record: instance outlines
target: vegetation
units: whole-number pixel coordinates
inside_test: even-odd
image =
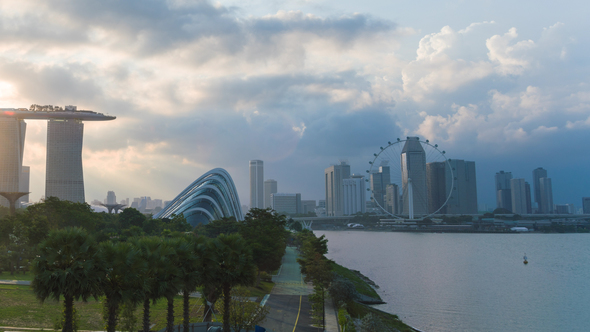
[[[252,286],[256,279],[258,287],[249,290],[250,294],[260,298],[272,289],[272,283],[262,281],[279,268],[290,232],[286,231],[286,217],[268,209],[253,209],[243,222],[238,223],[233,219],[214,221],[210,225],[197,227],[192,234],[186,232],[193,229],[181,215],[166,219],[153,219],[130,207],[119,214],[94,213],[88,204],[64,201],[51,197],[44,202],[19,211],[12,217],[0,210],[0,272],[7,271],[12,275],[3,279],[32,280],[33,286],[0,285],[2,296],[0,319],[1,325],[31,326],[49,328],[59,325],[65,332],[79,329],[96,330],[137,330],[140,320],[145,331],[166,327],[169,331],[181,313],[184,326],[190,321],[200,321],[205,311],[189,294],[199,288],[202,294],[213,303],[220,297],[219,306],[232,306],[231,291],[238,285]],[[232,319],[232,310],[224,310],[224,321],[242,324],[239,314]],[[38,308],[29,310],[11,310],[22,303],[24,308]],[[18,297],[5,296],[5,289],[11,294],[19,293]],[[63,300],[63,306],[57,306],[56,300]],[[34,273],[27,272],[34,266]],[[137,319],[142,312],[144,319]]]
[[[64,322],[62,332],[74,332],[73,320],[74,300],[81,299],[86,302],[89,297],[97,298],[103,292],[101,288],[105,273],[102,262],[98,256],[98,247],[88,233],[80,228],[67,228],[63,230],[52,231],[47,239],[40,246],[39,256],[35,261],[33,266],[35,277],[32,282],[32,287],[38,299],[43,302],[48,298],[59,300],[63,294],[64,300]]]
[[[240,331],[244,330],[247,332],[254,330],[255,326],[264,320],[269,312],[268,307],[263,307],[258,303],[248,300],[248,290],[242,287],[237,287],[231,290],[231,297],[232,301],[229,304],[230,315],[229,316],[229,325],[233,331]],[[226,308],[225,297],[216,307],[217,311],[221,313],[222,317],[226,317],[225,312]],[[224,318],[221,322],[225,322]]]

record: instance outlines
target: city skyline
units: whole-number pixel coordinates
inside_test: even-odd
[[[494,173],[505,169],[535,187],[531,171],[540,166],[549,171],[555,204],[581,204],[581,197],[589,197],[590,179],[584,170],[590,159],[582,150],[590,135],[590,70],[588,22],[582,13],[588,12],[590,5],[583,2],[542,3],[533,7],[527,2],[426,1],[423,6],[408,2],[275,1],[271,3],[247,0],[199,1],[103,2],[7,0],[0,3],[0,17],[8,24],[0,28],[4,37],[0,53],[0,107],[17,108],[32,104],[73,105],[118,116],[116,121],[85,126],[83,156],[86,201],[102,197],[110,189],[122,197],[150,196],[171,199],[201,174],[219,166],[229,171],[244,203],[248,203],[249,177],[244,165],[247,160],[265,160],[265,177],[280,181],[280,192],[300,192],[307,199],[321,200],[325,194],[321,169],[346,158],[354,172],[364,173],[369,159],[388,141],[415,135],[443,147],[448,157],[476,161],[478,203],[495,207]],[[28,122],[23,164],[30,167],[30,199],[37,202],[45,192],[47,126],[39,121]]]

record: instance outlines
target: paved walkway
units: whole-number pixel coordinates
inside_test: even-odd
[[[30,285],[31,281],[13,280],[0,280],[0,284],[17,285]]]
[[[313,292],[313,287],[311,283],[305,283],[301,274],[299,265],[296,260],[297,256],[297,251],[291,247],[287,247],[281,268],[278,274],[272,278],[275,285],[266,303],[270,311],[263,325],[269,332],[315,332],[319,331],[317,327],[312,327],[311,306],[307,296]],[[336,314],[331,304],[326,301],[326,327],[325,331],[332,332],[339,332],[338,328]]]

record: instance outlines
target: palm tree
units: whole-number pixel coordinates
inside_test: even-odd
[[[178,250],[183,251],[191,251],[190,246],[186,240],[182,238],[171,238],[164,241],[162,248],[164,250],[162,254],[166,257],[169,266],[165,269],[161,269],[158,274],[158,283],[161,293],[167,300],[167,319],[166,332],[173,332],[174,318],[174,296],[179,293],[182,287],[182,281],[180,277],[181,271],[181,267],[183,264],[177,252]]]
[[[73,301],[81,298],[84,302],[91,296],[97,299],[102,293],[101,286],[105,273],[103,265],[98,256],[98,247],[95,242],[86,231],[80,228],[66,228],[59,230],[53,230],[49,235],[39,246],[39,255],[33,263],[33,269],[35,276],[32,282],[32,287],[35,294],[41,302],[50,297],[59,301],[62,294],[64,298],[64,321],[63,332],[73,332]]]
[[[118,319],[118,314],[120,305],[125,302],[136,304],[143,299],[146,283],[143,277],[147,269],[147,262],[141,258],[141,254],[138,248],[128,242],[113,243],[109,241],[101,243],[100,248],[100,256],[102,260],[108,264],[106,277],[103,279],[102,287],[106,297],[105,305],[108,313],[107,324],[107,332],[115,332]]]
[[[146,284],[143,300],[143,332],[149,332],[150,326],[150,301],[154,302],[158,299],[166,296],[167,285],[166,274],[174,271],[175,267],[170,260],[173,250],[169,245],[166,245],[163,239],[158,237],[147,237],[136,240],[134,244],[139,248],[142,259],[147,263],[147,269],[144,277]]]
[[[203,272],[204,274],[203,261],[205,258],[204,252],[207,238],[201,236],[197,237],[193,235],[186,235],[184,243],[176,248],[176,254],[180,263],[178,276],[181,281],[181,287],[183,295],[183,321],[184,331],[188,331],[189,327],[189,294],[194,291],[196,287],[203,284]]]
[[[224,301],[223,326],[223,331],[230,331],[230,311],[231,291],[234,286],[241,285],[251,285],[254,281],[256,273],[256,268],[252,256],[251,249],[241,235],[237,234],[228,235],[222,234],[211,242],[207,252],[214,256],[215,260],[211,265],[205,267],[212,272],[205,277],[207,281],[220,287],[222,291]]]

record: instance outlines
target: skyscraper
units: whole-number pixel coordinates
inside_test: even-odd
[[[590,197],[583,197],[582,200],[582,204],[583,214],[590,214]]]
[[[477,191],[475,162],[456,159],[449,159],[448,162],[435,162],[426,164],[428,191],[429,213],[433,213],[437,211],[441,214],[477,214],[478,210],[477,205]],[[446,200],[446,206],[442,207]]]
[[[116,197],[114,191],[108,191],[107,193],[106,204],[117,204]]]
[[[0,117],[0,191],[5,192],[20,192],[20,180],[22,173],[22,164],[24,149],[24,144],[26,129],[26,124],[23,120],[16,118],[10,118]],[[10,202],[5,198],[0,195],[0,205],[8,207]]]
[[[546,170],[541,167],[539,167],[532,171],[533,179],[534,200],[535,206],[532,206],[536,213],[541,213],[541,197],[540,184],[539,180],[542,178],[547,178],[547,170]]]
[[[511,196],[512,212],[516,214],[527,214],[527,206],[526,197],[527,199],[526,190],[526,184],[525,180],[521,178],[520,178],[510,180],[511,190]]]
[[[271,194],[276,193],[277,193],[277,181],[273,179],[269,179],[264,181],[264,207],[267,208],[271,208],[272,206],[271,198]]]
[[[540,197],[540,213],[545,214],[554,214],[553,202],[552,187],[552,183],[550,178],[543,177],[539,179]]]
[[[334,165],[325,169],[325,179],[326,201],[326,216],[343,216],[343,180],[350,177],[350,165],[343,161],[338,165]]]
[[[400,214],[400,205],[399,186],[396,184],[388,184],[386,187],[385,204],[385,208],[389,213],[394,214]]]
[[[376,201],[376,203],[384,209],[385,209],[385,204],[386,186],[391,183],[390,166],[388,166],[386,161],[383,161],[382,165],[379,167],[378,172],[372,172],[370,175],[370,182],[371,190]]]
[[[45,106],[33,105],[28,109],[0,109],[0,123],[4,126],[10,125],[0,131],[1,138],[5,137],[10,139],[0,139],[0,153],[7,153],[12,156],[6,159],[0,157],[0,172],[15,173],[10,176],[12,182],[22,176],[22,170],[14,168],[14,164],[6,169],[3,164],[10,165],[16,160],[16,154],[20,154],[20,168],[22,168],[22,152],[24,148],[25,126],[24,119],[48,120],[47,139],[46,180],[45,198],[54,196],[62,200],[67,200],[75,202],[85,202],[82,165],[83,121],[106,121],[115,119],[115,117],[87,110],[78,111],[76,106],[65,106],[65,108],[49,105]],[[0,189],[1,191],[3,178],[0,174]],[[21,186],[17,184],[16,191]]]
[[[349,178],[343,180],[343,215],[352,215],[358,213],[365,213],[366,211],[365,185],[364,176],[355,174],[354,174]]]
[[[499,171],[501,172],[496,173],[495,178],[496,196],[497,204],[497,208],[503,208],[509,211],[512,211],[512,203],[510,181],[512,178],[511,172]]]
[[[525,181],[526,204],[527,208],[527,214],[530,214],[534,212],[532,212],[531,193],[531,188],[529,183]]]
[[[250,208],[264,208],[263,179],[263,160],[250,160],[249,164],[250,178]]]
[[[62,200],[66,200],[74,202],[85,202],[83,170],[82,163],[83,129],[84,125],[81,120],[71,119],[62,120],[60,119],[52,119],[48,121],[47,140],[46,179],[45,197],[48,198],[54,196]]]
[[[428,203],[426,173],[426,157],[425,152],[420,142],[418,137],[408,137],[401,152],[402,191],[403,203],[403,214],[410,214],[410,206],[409,184],[411,181],[413,212],[416,215],[424,215],[428,214]]]

